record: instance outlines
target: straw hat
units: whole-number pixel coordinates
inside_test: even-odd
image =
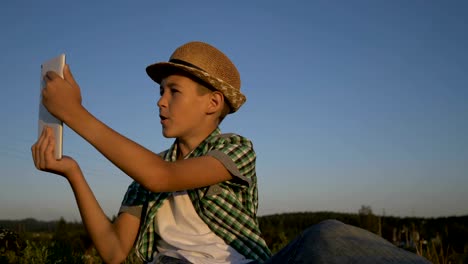
[[[232,113],[238,110],[242,104],[246,101],[246,97],[240,91],[241,82],[239,73],[235,66],[227,56],[214,47],[206,43],[200,42],[189,42],[177,48],[171,56],[168,62],[161,62],[150,65],[146,68],[147,74],[156,82],[160,84],[162,80],[176,68],[184,71],[194,76],[206,84],[219,91],[224,95],[230,106]]]

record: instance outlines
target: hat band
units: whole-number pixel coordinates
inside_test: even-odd
[[[185,61],[178,59],[170,59],[169,62],[193,68],[201,71],[208,74],[205,70],[199,67]],[[213,86],[209,81],[204,80],[204,79],[199,77],[192,74],[192,77],[196,79],[196,81],[204,86],[209,89],[213,91],[219,90]]]
[[[204,72],[206,72],[206,71],[199,67],[185,61],[177,59],[170,59],[169,62],[179,64],[190,67],[200,70]]]

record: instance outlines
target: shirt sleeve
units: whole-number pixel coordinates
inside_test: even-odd
[[[241,136],[233,134],[221,134],[210,151],[205,155],[214,157],[221,162],[234,178],[233,183],[241,183],[248,186],[252,185],[252,178],[255,177],[255,164],[256,156],[251,141]]]
[[[147,193],[148,191],[144,189],[141,185],[134,181],[129,186],[121,204],[118,214],[124,213],[128,213],[137,217],[141,218],[143,206],[146,201],[147,197]]]

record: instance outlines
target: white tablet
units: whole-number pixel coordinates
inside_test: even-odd
[[[45,125],[52,128],[54,132],[55,138],[55,159],[61,159],[62,157],[63,127],[62,122],[49,113],[42,103],[42,90],[45,86],[44,75],[49,71],[53,71],[63,78],[63,71],[65,64],[65,54],[60,54],[60,55],[45,62],[41,66],[40,94],[39,97],[39,109],[38,132],[38,137],[40,136]]]

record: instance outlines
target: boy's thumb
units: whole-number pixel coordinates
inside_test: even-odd
[[[65,64],[64,71],[63,70],[64,79],[70,83],[71,84],[77,86],[77,84],[70,70],[70,68],[68,64]]]

